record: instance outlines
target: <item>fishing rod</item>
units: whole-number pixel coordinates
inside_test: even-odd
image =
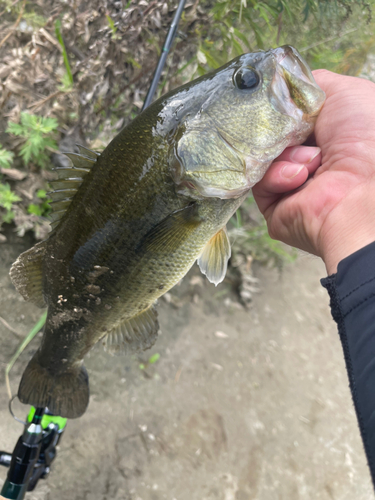
[[[147,94],[141,111],[147,108],[151,103],[160,80],[161,74],[164,68],[169,52],[174,40],[176,35],[179,22],[183,11],[185,6],[186,0],[180,0],[180,1],[173,19],[168,31],[162,50],[159,60],[154,73],[152,81]]]
[[[50,471],[50,467],[56,455],[56,448],[66,427],[67,419],[53,414],[46,408],[36,408],[32,407],[24,424],[24,430],[17,443],[12,454],[0,451],[0,465],[9,467],[8,474],[0,493],[0,500],[23,500],[27,491],[33,491],[39,480],[47,477]],[[186,0],[180,0],[178,7],[168,31],[154,75],[142,108],[142,112],[151,103],[157,87],[171,47],[173,43]]]

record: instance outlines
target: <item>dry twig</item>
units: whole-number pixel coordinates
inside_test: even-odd
[[[24,10],[26,4],[26,0],[24,0],[22,5],[21,10],[17,19],[11,30],[3,39],[0,43],[0,49],[2,46],[7,40],[14,32],[18,26],[21,20]]]
[[[13,333],[19,338],[23,338],[24,337],[20,334],[6,322],[7,321],[0,316],[0,321],[7,329]]]

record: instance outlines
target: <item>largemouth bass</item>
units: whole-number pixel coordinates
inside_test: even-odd
[[[48,305],[48,313],[41,345],[24,372],[18,394],[20,401],[39,407],[47,407],[55,414],[70,418],[80,417],[86,409],[89,399],[88,375],[83,365],[84,355],[101,339],[109,350],[130,353],[151,347],[157,338],[158,324],[154,301],[178,282],[197,260],[201,270],[216,285],[224,279],[231,246],[224,226],[246,197],[251,187],[261,179],[272,161],[288,146],[302,143],[312,131],[314,123],[325,98],[324,92],[317,86],[309,69],[297,51],[290,46],[242,55],[217,70],[166,94],[144,111],[117,135],[101,154],[80,147],[80,154],[68,154],[74,166],[57,169],[60,178],[54,182],[52,231],[47,239],[21,255],[11,268],[11,279],[24,298],[42,307]]]

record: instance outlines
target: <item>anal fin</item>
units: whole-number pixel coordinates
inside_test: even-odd
[[[202,273],[205,274],[209,281],[217,286],[224,279],[227,269],[227,264],[231,254],[231,249],[226,227],[223,227],[217,234],[212,237],[206,245],[197,261]]]
[[[13,264],[10,271],[10,276],[13,284],[17,290],[23,297],[26,301],[30,301],[39,307],[45,307],[46,305],[43,295],[43,261],[46,247],[45,242],[41,242],[25,252],[23,252]]]
[[[105,350],[111,354],[129,354],[141,351],[150,348],[155,343],[158,334],[159,326],[156,309],[152,306],[151,307],[132,318],[125,320],[119,324],[106,335],[102,341]]]

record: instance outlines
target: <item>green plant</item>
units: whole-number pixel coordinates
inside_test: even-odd
[[[57,149],[57,143],[52,137],[53,132],[57,129],[58,123],[55,118],[42,117],[25,112],[21,112],[21,116],[20,123],[10,122],[6,131],[22,138],[25,141],[20,150],[20,154],[26,166],[31,160],[40,167],[44,168],[48,160],[48,156],[44,149],[48,148]]]
[[[12,160],[13,162],[14,153],[3,148],[1,144],[0,145],[0,167],[5,168],[10,168],[11,166]]]
[[[61,32],[61,23],[60,19],[57,19],[55,23],[55,32],[59,43],[62,49],[63,58],[65,66],[68,79],[69,83],[70,81],[70,86],[73,86],[73,78],[69,61],[64,41]]]
[[[375,7],[375,0],[323,0],[273,0],[269,1],[247,0],[220,0],[209,3],[205,0],[200,4],[209,11],[209,22],[196,28],[198,37],[197,53],[190,65],[195,68],[193,76],[201,75],[224,64],[229,60],[247,51],[261,50],[285,44],[295,45],[303,54],[312,68],[326,68],[334,71],[357,74],[364,61],[363,48],[366,47],[366,55],[375,42],[373,17],[372,12]]]
[[[72,90],[73,89],[73,85],[70,78],[68,73],[66,72],[65,72],[60,79],[60,85],[58,86],[58,90],[61,92],[68,92]]]
[[[0,207],[4,208],[6,212],[0,214],[1,219],[1,223],[6,222],[4,223],[9,223],[13,220],[14,216],[14,212],[12,210],[13,204],[21,200],[21,198],[16,195],[11,189],[9,183],[0,184]]]
[[[41,203],[35,204],[29,204],[27,209],[29,214],[33,214],[38,216],[42,216],[44,217],[48,216],[51,211],[51,208],[49,204],[49,203],[53,200],[48,198],[45,190],[39,189],[36,194],[37,198],[41,199]]]
[[[107,20],[110,28],[112,32],[112,34],[111,38],[114,40],[120,38],[117,34],[116,36],[117,28],[113,20],[110,16],[110,15],[107,14],[106,17]]]
[[[139,367],[141,370],[145,370],[148,366],[154,364],[159,360],[160,356],[160,354],[158,353],[154,353],[156,354],[151,355],[147,362],[145,363],[140,363]]]

